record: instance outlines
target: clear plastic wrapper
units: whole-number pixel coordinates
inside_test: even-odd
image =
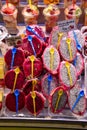
[[[26,25],[30,25],[37,24],[38,20],[39,12],[38,8],[34,5],[29,6],[31,5],[26,5],[23,10],[22,12],[23,18],[24,16],[24,21]]]
[[[56,5],[52,4],[48,5],[45,9],[44,7],[43,14],[45,18],[45,28],[47,29],[45,29],[47,33],[50,33],[52,31],[53,27],[57,25],[58,18],[60,14],[60,11]]]
[[[16,29],[17,27],[17,12],[18,12],[16,8],[14,7],[15,6],[9,3],[7,7],[7,4],[3,5],[1,9],[1,13],[3,17],[3,21],[4,21],[6,27],[10,29]]]
[[[73,4],[69,6],[65,9],[64,14],[65,12],[65,18],[66,20],[73,19],[74,19],[76,24],[78,24],[80,16],[81,16],[82,12],[80,7],[75,4],[74,6]]]

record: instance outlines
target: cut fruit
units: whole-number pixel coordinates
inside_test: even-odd
[[[41,73],[43,68],[42,61],[39,59],[35,57],[35,59],[33,63],[33,65],[32,67],[32,63],[29,56],[24,62],[23,64],[23,68],[25,75],[28,79],[32,78],[32,69],[33,71],[33,77],[38,77]],[[33,69],[31,68],[33,67]]]
[[[27,95],[26,100],[26,107],[29,111],[29,112],[35,116],[39,114],[44,107],[45,100],[44,96],[40,93],[36,91],[32,91],[34,92],[31,92]]]
[[[62,86],[64,86],[68,89],[70,89],[75,85],[77,78],[77,73],[75,68],[73,64],[72,66],[72,64],[68,62],[62,61],[60,65],[59,71],[59,75],[60,83],[64,85]]]
[[[55,49],[52,45],[47,47],[46,48],[44,51],[43,55],[42,56],[44,67],[52,74],[57,74],[58,69],[59,67],[60,61],[60,57],[58,52],[56,48]]]
[[[16,98],[14,94],[15,93],[9,93],[6,97],[6,101],[5,102],[6,106],[10,111],[15,112],[16,112]],[[25,104],[25,96],[23,92],[19,91],[18,102],[18,110],[20,110],[24,108]]]

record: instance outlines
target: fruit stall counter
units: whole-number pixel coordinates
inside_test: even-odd
[[[14,120],[11,116],[10,118],[1,118],[0,121],[0,128],[4,127],[5,129],[5,127],[8,128],[9,126],[10,130],[12,127],[12,129],[14,128],[15,130],[15,126],[17,128],[26,129],[28,128],[29,130],[29,128],[33,130],[34,128],[35,130],[39,129],[46,130],[44,129],[48,130],[57,129],[59,130],[66,129],[64,130],[68,129],[70,130],[71,129],[75,130],[74,129],[78,130],[83,129],[81,130],[86,129],[87,129],[87,121],[85,120],[78,120],[78,121],[75,119],[63,119],[65,118],[57,119],[51,119],[37,118],[38,119],[30,118],[22,118],[24,119],[17,117],[19,118],[14,118]]]
[[[36,6],[31,4],[30,0],[28,5],[19,5],[15,6],[8,2],[2,5],[1,9],[0,20],[1,25],[0,26],[0,129],[6,128],[15,130],[16,129],[29,129],[33,130],[35,129],[50,130],[55,129],[59,130],[66,129],[74,129],[78,130],[82,129],[87,129],[87,26],[84,26],[85,22],[85,14],[84,9],[80,5],[81,3],[77,2],[77,6],[75,3],[70,3],[69,8],[63,3],[60,2],[59,5],[50,4],[49,6],[41,5]],[[62,21],[66,19],[68,23],[72,22],[74,17],[74,23],[78,25],[76,29],[72,23],[69,27],[68,33],[64,31],[60,31],[57,21]]]
[[[2,128],[2,129],[6,127],[6,128],[8,127],[9,129],[14,128],[14,130],[17,129],[21,128],[22,129],[27,129],[27,128],[32,130],[36,129],[35,130],[38,128],[39,129],[45,130],[43,129],[47,130],[56,129],[62,130],[60,129],[72,129],[70,128],[77,129],[87,129],[87,119],[86,115],[82,118],[78,118],[77,116],[77,118],[72,115],[68,107],[66,107],[66,110],[61,113],[60,114],[55,116],[56,115],[50,115],[49,109],[48,111],[47,108],[45,108],[46,110],[43,111],[39,117],[35,117],[29,116],[25,113],[26,117],[24,117],[23,113],[19,113],[17,117],[15,114],[11,113],[8,114],[8,109],[6,113],[6,110],[5,113],[1,111],[0,124],[0,128]],[[25,26],[18,26],[19,34],[23,33],[25,29]],[[42,26],[41,27],[44,31],[44,26]],[[56,80],[55,83],[56,85]]]

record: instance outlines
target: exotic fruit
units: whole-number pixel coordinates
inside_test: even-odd
[[[4,57],[5,59],[6,65],[9,66],[7,67],[12,69],[14,66],[20,66],[18,67],[22,66],[23,63],[25,58],[24,55],[24,54],[22,50],[17,48],[13,48],[13,49],[8,50]]]
[[[27,80],[27,81],[23,87],[23,92],[24,92],[26,96],[32,91],[34,90],[40,92],[41,90],[41,85],[40,81],[36,78],[35,79]]]
[[[35,55],[31,55],[33,56],[27,57],[27,60],[26,58],[23,64],[23,66],[24,72],[26,77],[29,78],[38,77],[41,73],[43,68],[42,63],[42,61],[34,56]]]
[[[66,90],[61,86],[60,86],[56,88],[51,92],[49,99],[50,106],[50,110],[54,113],[59,113],[60,112],[64,109],[67,102],[68,97],[67,94]]]
[[[67,33],[63,32],[60,32],[58,26],[57,26],[55,27],[54,27],[50,35],[49,40],[49,44],[52,45],[57,49],[59,49],[59,46],[63,37],[67,36]]]
[[[58,86],[58,82],[56,77],[48,73],[46,73],[41,80],[41,83],[42,91],[44,95],[44,96],[48,98],[52,90]]]
[[[24,108],[25,104],[25,97],[24,93],[18,90],[16,90],[12,93],[9,93],[6,97],[6,101],[5,102],[6,106],[10,111],[18,113],[18,111]]]
[[[81,51],[84,45],[85,41],[84,37],[81,32],[80,30],[73,30],[75,31],[71,31],[68,33],[71,38],[74,39],[75,43],[76,43],[76,47],[78,51]]]
[[[25,79],[25,77],[22,71],[17,67],[17,68],[7,71],[6,76],[5,74],[5,79],[4,79],[6,87],[12,90],[13,89],[21,89],[23,86]]]
[[[71,63],[64,61],[62,61],[60,65],[59,71],[59,75],[60,83],[64,85],[67,89],[71,89],[75,84],[77,79],[77,75],[76,70],[74,66],[74,65],[71,64]]]
[[[83,91],[77,82],[76,84],[70,91],[68,96],[68,100],[69,106],[72,112],[75,114],[80,116],[83,115],[86,109],[86,100],[84,92],[84,89]]]
[[[34,35],[28,35],[30,36],[26,37],[23,39],[22,48],[24,51],[26,55],[27,52],[27,56],[31,56],[32,55],[37,56],[41,54],[42,50],[42,42]]]
[[[60,53],[63,59],[67,61],[73,61],[74,57],[75,58],[77,50],[76,47],[75,42],[70,38],[65,38],[67,37],[63,38],[62,38],[59,48]]]
[[[33,25],[31,26],[27,26],[26,29],[26,33],[29,37],[29,35],[34,35],[40,39],[41,40],[45,40],[45,34],[42,29],[42,28],[37,25]]]
[[[60,61],[60,57],[58,52],[56,48],[55,49],[52,45],[47,47],[46,46],[46,50],[45,48],[43,55],[42,56],[44,66],[49,72],[53,74],[57,74],[57,69],[58,71]]]
[[[36,91],[32,91],[34,92],[31,92],[27,95],[26,100],[26,107],[29,111],[29,112],[35,116],[39,114],[44,107],[45,100],[44,96],[40,93]]]
[[[84,68],[84,60],[82,56],[78,51],[76,57],[77,58],[75,58],[73,62],[72,62],[76,69],[77,75],[79,76],[82,72]]]

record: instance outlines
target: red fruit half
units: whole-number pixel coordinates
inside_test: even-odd
[[[14,69],[8,71],[7,72],[4,79],[6,87],[12,90],[13,88],[16,75],[15,71],[14,70]],[[25,79],[25,77],[22,71],[20,71],[17,77],[15,88],[16,89],[21,89],[23,86]]]
[[[6,100],[5,103],[7,108],[11,111],[16,112],[16,98],[14,94],[15,93],[10,93],[6,96]],[[25,104],[25,96],[23,92],[19,91],[18,102],[18,110],[22,110],[20,109],[24,108]]]
[[[24,55],[23,50],[16,48],[17,49],[16,53],[14,57],[14,62],[13,66],[22,66],[25,58]],[[10,68],[11,67],[12,57],[12,49],[8,50],[4,57],[5,59],[5,61],[8,67]]]
[[[33,31],[39,35],[40,37],[44,38],[45,37],[45,33],[44,33],[42,28],[40,26],[36,25],[32,25],[29,27],[31,27]],[[33,32],[28,30],[28,28],[26,28],[26,31],[27,35],[34,35],[34,33]]]
[[[38,77],[41,73],[43,68],[42,61],[39,59],[35,57],[35,59],[33,63],[33,68],[34,68],[33,72],[33,76],[36,77]],[[27,78],[31,78],[32,70],[32,62],[30,61],[30,57],[27,57],[27,60],[26,58],[23,64],[23,67],[25,75]]]
[[[44,96],[40,93],[36,91],[34,91],[33,92],[31,92],[27,95],[26,100],[26,107],[29,111],[31,113],[36,116],[37,115],[39,114],[44,107],[45,100]],[[34,104],[32,96],[32,94],[34,92],[35,96],[35,111],[34,108]]]
[[[31,38],[32,36],[32,42],[35,52],[36,52],[36,56],[40,55],[42,51],[42,43],[36,36],[32,35]],[[27,37],[26,37],[23,39],[22,48],[26,54],[26,51],[28,56],[33,55],[34,55],[34,53],[32,47],[30,43],[30,40],[29,42]]]
[[[34,86],[34,90],[37,91],[41,91],[41,85],[39,80],[37,79],[30,79],[32,80],[27,80],[27,81],[23,87],[23,92],[24,92],[26,96],[32,91],[32,90]],[[33,80],[36,80],[37,83],[33,86]]]

